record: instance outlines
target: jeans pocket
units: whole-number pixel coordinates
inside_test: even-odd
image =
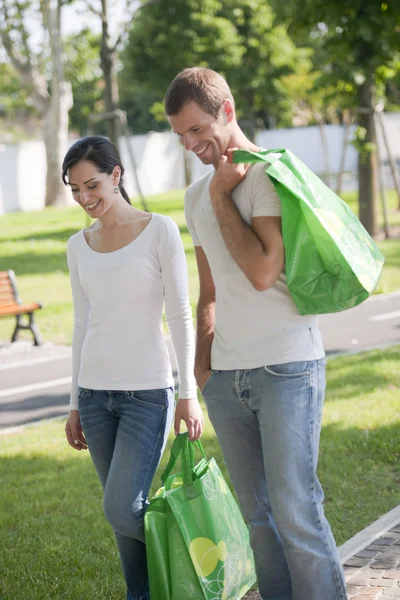
[[[90,396],[90,390],[85,388],[78,386],[78,390],[77,394],[78,402],[80,402],[87,397]]]
[[[218,371],[212,370],[211,371],[210,375],[206,381],[206,382],[201,391],[202,395],[204,395],[204,392],[208,386],[211,380],[214,376],[214,375],[218,373]]]
[[[294,362],[278,364],[276,365],[268,365],[264,367],[265,371],[269,374],[275,377],[286,378],[298,378],[303,377],[309,375],[310,371],[310,361],[294,361]]]
[[[143,390],[128,392],[129,396],[138,404],[146,406],[150,406],[155,408],[159,410],[165,410],[168,406],[168,390],[171,388],[162,388],[156,389]]]

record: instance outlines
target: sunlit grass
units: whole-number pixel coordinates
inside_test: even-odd
[[[0,437],[0,600],[79,600],[124,600],[124,586],[111,530],[102,514],[101,489],[88,453],[74,451],[66,443],[63,432],[64,421],[55,421],[28,427],[23,432]],[[319,476],[325,491],[325,510],[339,545],[400,503],[400,477],[398,469],[400,454],[400,346],[389,349],[333,359],[328,362],[328,389],[324,412],[320,451]],[[225,476],[229,480],[212,426],[207,418],[202,441],[207,455],[215,457]],[[165,467],[173,437],[171,433],[168,446],[153,482],[152,493],[160,486],[160,474]]]
[[[0,217],[0,270],[13,269],[17,275],[20,294],[24,301],[37,301],[43,303],[44,309],[38,312],[36,317],[43,339],[65,344],[71,343],[72,329],[72,303],[66,258],[66,244],[69,237],[87,225],[87,216],[78,206],[67,208],[47,208],[41,211],[29,213],[12,213]],[[150,210],[171,216],[177,223],[180,228],[187,259],[189,280],[189,288],[191,303],[194,310],[198,296],[198,279],[193,248],[184,218],[183,207],[183,190],[178,190],[148,198]],[[381,241],[379,245],[386,258],[386,263],[377,289],[378,293],[387,292],[400,289],[400,239]],[[0,319],[0,339],[10,338],[14,323],[14,318]],[[400,212],[395,210],[397,200],[393,191],[389,195],[392,222],[400,221]],[[356,198],[355,194],[344,196],[354,210]],[[21,334],[29,339],[29,332]]]

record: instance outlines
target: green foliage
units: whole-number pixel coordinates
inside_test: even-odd
[[[21,73],[14,67],[17,61],[27,73],[34,68],[36,81],[45,75],[49,57],[49,50],[45,43],[45,30],[39,2],[35,0],[18,1],[14,0],[0,0],[0,45],[3,51],[4,58],[0,65],[0,114],[10,120],[11,129],[18,129],[18,119],[39,114],[31,86],[21,85]],[[35,43],[32,43],[32,22],[35,27]],[[47,94],[46,81],[41,89],[42,93]],[[14,66],[11,61],[11,54],[14,59]]]
[[[0,115],[10,119],[14,119],[23,116],[29,115],[34,113],[34,109],[32,101],[28,92],[21,84],[20,79],[13,68],[9,63],[0,63]]]
[[[119,78],[120,102],[121,108],[126,111],[131,130],[135,134],[143,134],[152,131],[162,131],[170,128],[165,118],[164,112],[159,94],[153,91],[149,91],[144,85],[125,77],[125,72]],[[161,105],[161,110],[156,109]]]
[[[243,50],[236,35],[235,28],[226,18],[217,15],[221,4],[218,0],[206,0],[200,4],[195,0],[160,0],[160,2],[144,4],[138,12],[129,36],[129,41],[122,55],[123,71],[122,76],[127,73],[140,83],[146,83],[148,89],[160,93],[164,92],[177,72],[186,67],[198,64],[211,66],[217,70],[224,72],[227,65],[239,66]]]
[[[370,143],[365,141],[367,133],[367,130],[363,127],[358,126],[355,130],[353,139],[351,143],[355,147],[359,154],[361,154],[365,159],[368,155],[376,150],[376,144]]]
[[[304,77],[306,66],[310,64],[306,51],[297,49],[288,36],[284,25],[275,26],[273,13],[265,0],[208,0],[200,4],[197,0],[160,0],[159,2],[144,4],[137,14],[130,32],[128,43],[121,55],[123,67],[120,78],[122,89],[131,91],[134,98],[138,85],[156,104],[161,102],[170,82],[181,69],[192,66],[206,66],[219,72],[227,78],[235,97],[239,118],[252,122],[258,120],[264,127],[270,116],[283,125],[291,124],[291,99],[282,81],[285,76],[297,73]],[[162,116],[158,106],[153,110],[157,121]]]
[[[283,82],[285,77],[291,76],[295,78],[308,67],[306,52],[296,47],[288,35],[284,25],[275,25],[273,12],[265,0],[226,0],[222,3],[221,12],[234,26],[244,49],[240,68],[226,68],[226,74],[237,104],[239,117],[261,120],[265,126],[269,126],[269,118],[272,117],[274,122],[278,122],[282,125],[291,125],[291,99]]]
[[[400,6],[398,2],[373,0],[337,0],[328,4],[323,0],[305,0],[301,3],[291,0],[283,3],[278,0],[271,0],[280,20],[288,25],[290,34],[298,41],[304,42],[307,36],[314,47],[320,50],[318,54],[319,66],[324,68],[325,75],[342,82],[349,82],[356,95],[358,86],[362,85],[368,77],[373,76],[383,91],[382,84],[398,72],[400,65],[400,43],[399,39],[400,23]]]
[[[65,42],[65,78],[71,82],[74,104],[69,114],[70,120],[70,129],[77,132],[81,135],[86,135],[90,126],[93,133],[98,134],[106,134],[106,127],[103,122],[90,124],[89,116],[104,112],[103,93],[103,81],[100,66],[100,36],[91,32],[90,28],[86,28],[77,34],[68,37]]]

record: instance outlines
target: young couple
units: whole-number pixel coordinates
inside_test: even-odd
[[[89,449],[104,491],[104,512],[114,531],[125,577],[128,600],[149,600],[143,520],[151,481],[161,458],[173,419],[176,434],[183,419],[192,441],[202,436],[203,418],[196,391],[196,382],[204,397],[240,506],[249,527],[261,600],[346,600],[344,578],[332,533],[323,512],[323,493],[316,474],[325,384],[324,352],[316,316],[299,316],[282,277],[284,262],[280,201],[261,164],[251,166],[230,164],[232,148],[257,149],[237,125],[234,100],[226,81],[213,70],[192,67],[176,75],[165,96],[165,110],[170,123],[184,147],[214,169],[189,187],[185,195],[185,216],[194,244],[200,282],[200,294],[197,310],[197,340],[195,349],[184,252],[177,225],[168,217],[143,212],[131,206],[122,183],[124,170],[116,149],[107,139],[97,136],[80,139],[69,150],[63,162],[63,181],[70,186],[74,199],[96,221],[69,239],[68,256],[75,315],[73,339],[73,381],[70,411],[66,426],[67,441],[77,450]],[[179,369],[179,398],[175,407],[171,370],[162,329],[163,303]]]

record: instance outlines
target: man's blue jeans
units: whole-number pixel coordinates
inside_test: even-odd
[[[89,450],[104,491],[104,514],[113,528],[121,560],[127,588],[127,600],[149,600],[149,594],[146,555],[144,540],[144,514],[148,504],[147,497],[153,477],[161,458],[166,443],[174,412],[174,397],[172,388],[129,392],[92,390],[79,388],[79,408],[81,424],[88,444]]]
[[[223,451],[224,458],[244,516],[250,527],[251,542],[254,553],[260,594],[263,600],[346,600],[344,577],[331,531],[323,510],[323,492],[316,473],[325,387],[325,361],[317,360],[306,362],[295,362],[247,370],[213,371],[203,391],[210,418]]]

